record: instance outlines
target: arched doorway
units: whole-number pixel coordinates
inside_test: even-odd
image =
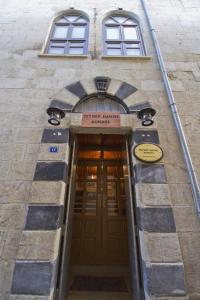
[[[62,272],[67,272],[67,276],[62,281],[61,289],[65,290],[59,299],[66,299],[67,295],[66,290],[68,289],[68,300],[82,299],[84,292],[87,299],[101,299],[110,299],[111,296],[115,299],[137,299],[138,281],[137,256],[135,238],[132,193],[129,166],[129,153],[127,139],[127,134],[121,133],[120,124],[114,134],[110,134],[110,131],[102,126],[100,135],[96,133],[95,125],[91,130],[73,134],[73,150],[72,164],[70,178],[68,201],[68,217],[66,226],[67,236],[65,240],[64,255],[68,255],[67,265],[62,267]],[[125,104],[116,97],[104,94],[94,94],[80,100],[73,108],[73,113],[77,113],[86,114],[90,112],[124,114],[128,114],[128,109]]]

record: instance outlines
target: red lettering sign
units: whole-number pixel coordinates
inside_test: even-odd
[[[87,113],[83,113],[82,118],[82,126],[85,127],[120,127],[120,113],[116,112],[110,112],[112,113],[104,112],[89,112]]]

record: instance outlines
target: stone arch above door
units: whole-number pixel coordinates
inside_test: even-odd
[[[96,95],[98,97],[104,97],[109,96],[117,101],[129,109],[132,105],[131,106],[126,104],[126,99],[137,91],[136,87],[126,82],[102,76],[99,76],[94,78],[78,81],[68,85],[58,92],[51,97],[51,100],[57,100],[62,102],[65,107],[69,112],[73,111],[74,107],[79,103],[77,102],[83,101],[92,95]]]

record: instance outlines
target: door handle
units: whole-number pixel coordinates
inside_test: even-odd
[[[106,207],[106,202],[107,201],[103,200],[103,207],[101,207],[105,209]]]
[[[102,208],[106,208],[106,200],[104,194],[100,193],[102,194],[98,194],[98,198],[100,203],[100,207]]]

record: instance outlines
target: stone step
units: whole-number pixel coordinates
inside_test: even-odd
[[[70,292],[66,300],[131,300],[131,295],[128,293],[122,293],[104,292],[82,292],[72,291],[74,292]]]

